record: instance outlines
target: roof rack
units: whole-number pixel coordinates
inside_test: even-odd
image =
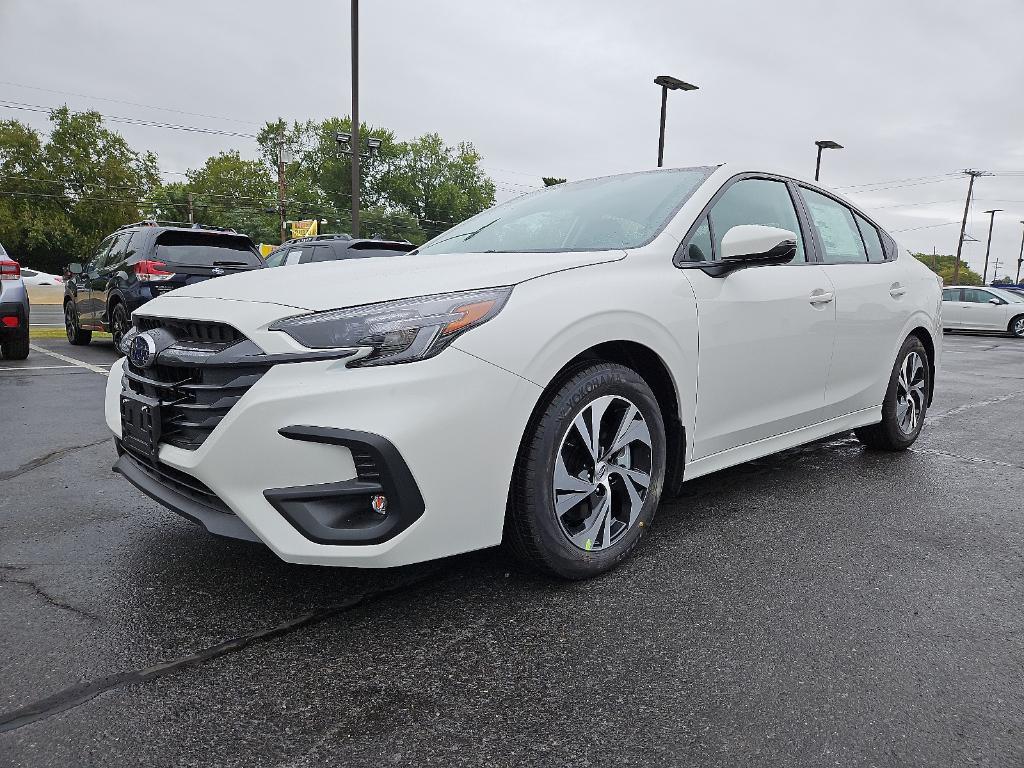
[[[337,240],[344,240],[346,241],[354,239],[348,233],[336,233],[334,234],[326,234],[302,237],[289,239],[277,246],[275,246],[275,250],[282,247],[299,243],[318,241]]]
[[[193,223],[151,219],[141,221],[124,225],[118,228],[116,231],[132,228],[146,226],[157,226],[225,232],[232,233],[236,233],[235,229],[227,227],[223,227]]]

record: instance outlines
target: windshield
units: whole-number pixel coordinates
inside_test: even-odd
[[[245,237],[210,233],[167,231],[159,236],[157,242],[157,258],[165,263],[186,266],[208,267],[213,266],[236,267],[257,267],[262,265],[262,261],[249,240]]]
[[[419,248],[416,253],[546,252],[624,249],[640,247],[657,235],[673,215],[714,169],[707,167],[635,173],[556,185],[492,208],[456,226]]]
[[[989,288],[989,290],[1000,298],[1012,304],[1019,303],[1024,303],[1024,297],[1017,293],[1010,291],[994,288]]]

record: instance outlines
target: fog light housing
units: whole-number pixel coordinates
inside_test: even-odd
[[[382,516],[386,516],[387,512],[387,500],[385,495],[376,495],[371,498],[370,504],[373,511]]]

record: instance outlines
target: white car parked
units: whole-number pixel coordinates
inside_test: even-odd
[[[943,327],[948,330],[964,330],[995,331],[1011,334],[1019,338],[1024,338],[1024,297],[1017,293],[996,288],[968,286],[951,286],[943,289],[942,294],[943,305],[942,310]]]
[[[351,566],[395,566],[495,545],[505,539],[528,562],[563,577],[583,578],[606,570],[627,556],[649,530],[661,497],[679,492],[681,481],[851,429],[870,447],[902,451],[916,440],[926,415],[941,348],[940,285],[936,277],[853,205],[810,183],[743,167],[724,165],[626,174],[551,187],[483,212],[406,255],[260,270],[192,285],[156,298],[134,313],[135,326],[107,383],[106,418],[121,454],[114,468],[152,497],[217,534],[262,541],[286,561]]]
[[[63,277],[22,267],[21,274],[26,286],[63,286]]]

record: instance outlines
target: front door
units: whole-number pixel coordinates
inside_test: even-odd
[[[684,270],[696,296],[698,319],[698,378],[693,460],[814,424],[823,418],[825,382],[835,334],[834,290],[821,264],[807,263],[803,233],[796,213],[790,185],[777,179],[747,178],[734,182],[722,193],[683,249],[688,261],[717,260],[725,233],[734,225],[755,224],[778,227],[797,233],[798,252],[791,264],[745,268],[714,278],[697,269]]]
[[[97,307],[92,294],[93,286],[99,279],[99,275],[107,254],[114,240],[114,236],[109,236],[103,240],[95,252],[83,267],[83,272],[77,284],[77,307],[81,327],[89,329],[99,329]]]
[[[1006,311],[1004,303],[992,293],[980,288],[962,288],[963,298],[960,304],[961,310],[961,328],[977,330],[1006,330]]]

